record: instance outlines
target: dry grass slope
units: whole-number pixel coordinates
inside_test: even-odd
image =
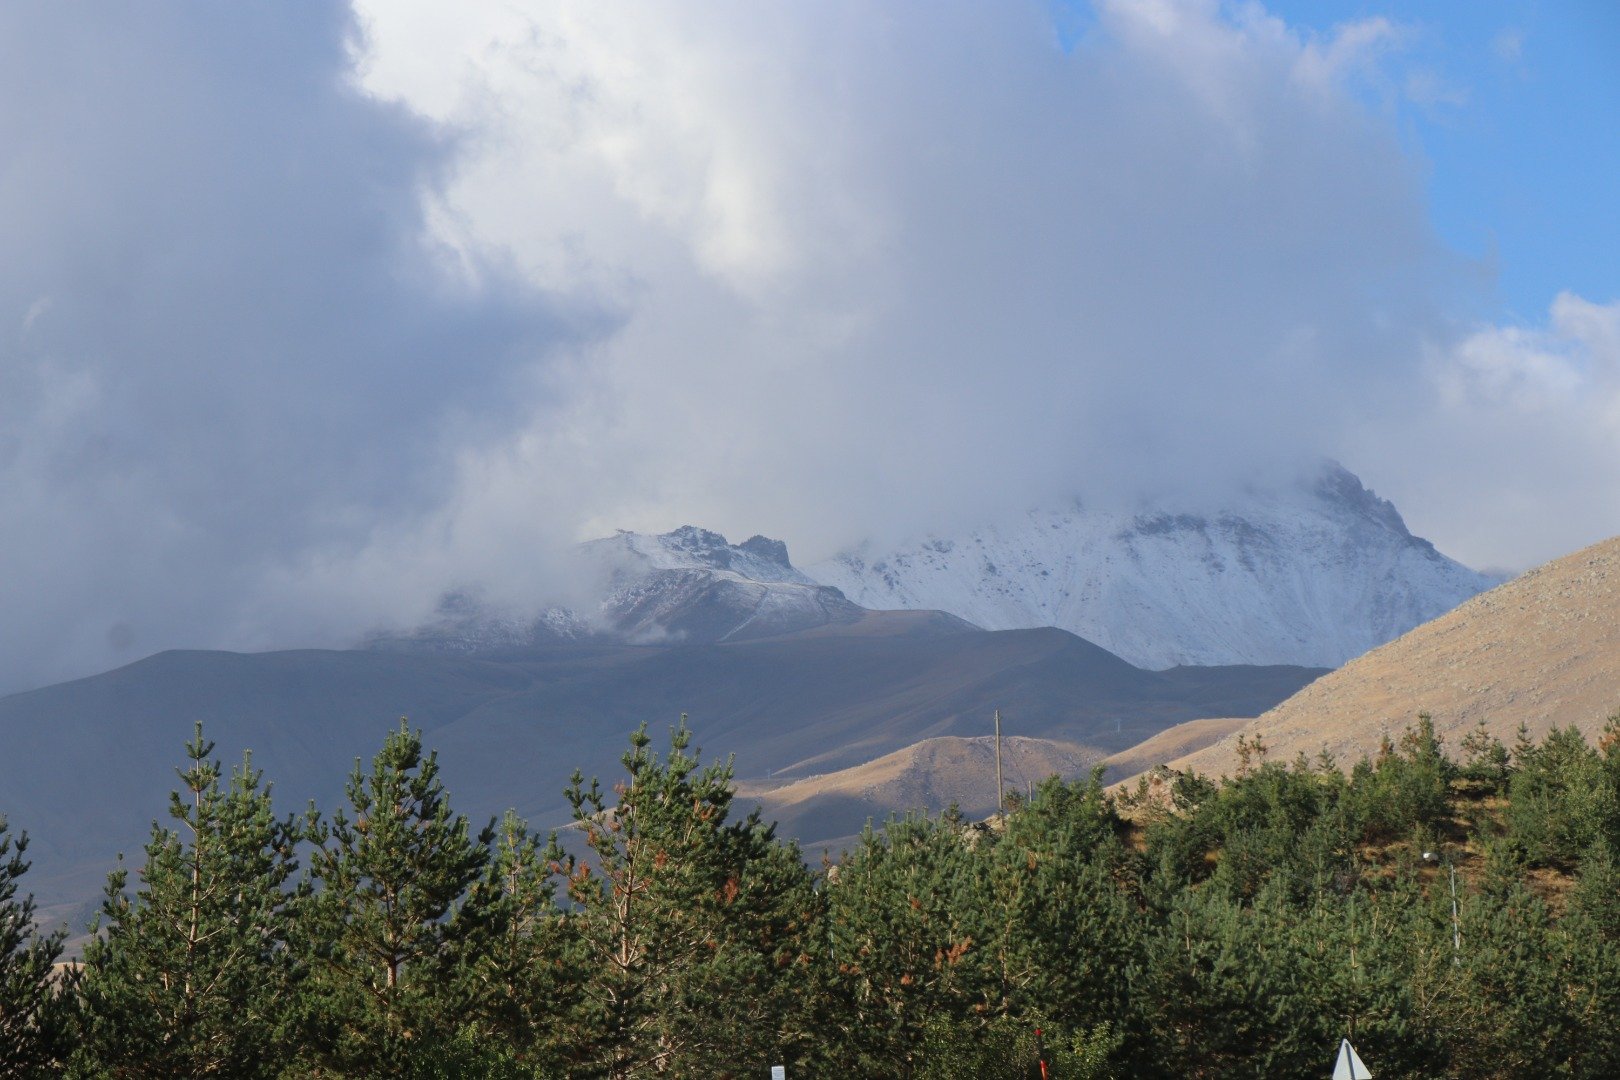
[[[1106,781],[1111,784],[1130,778],[1166,762],[1194,753],[1243,728],[1251,719],[1241,718],[1211,718],[1188,721],[1169,728],[1126,750],[1109,755],[1101,763],[1107,767]]]
[[[1508,744],[1522,721],[1536,739],[1553,727],[1574,724],[1593,740],[1609,714],[1620,706],[1620,538],[1614,538],[1554,561],[1467,602],[1456,609],[1318,679],[1282,703],[1210,745],[1169,762],[1172,767],[1216,775],[1233,773],[1237,766],[1236,743],[1238,736],[1261,736],[1272,760],[1290,760],[1300,751],[1311,757],[1325,747],[1344,766],[1376,751],[1384,734],[1397,735],[1421,712],[1430,713],[1451,754],[1458,754],[1461,739],[1479,720]]]
[[[994,740],[992,736],[930,738],[857,766],[780,785],[754,781],[739,785],[738,800],[741,805],[761,804],[766,818],[778,821],[780,834],[800,839],[809,851],[841,847],[871,819],[881,823],[890,813],[918,810],[938,811],[954,803],[970,818],[981,818],[996,810]],[[1067,779],[1083,775],[1104,756],[1101,750],[1072,743],[1038,738],[1007,736],[1002,739],[1003,781],[1008,789],[1022,790],[1055,774]]]

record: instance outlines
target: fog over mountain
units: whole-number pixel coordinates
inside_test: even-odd
[[[687,525],[657,536],[624,531],[577,546],[565,561],[580,587],[572,606],[523,609],[463,593],[447,594],[433,618],[415,627],[372,634],[371,647],[461,653],[587,641],[651,644],[708,644],[743,641],[860,622],[870,609],[924,611],[940,622],[996,630],[1056,627],[1081,636],[1141,668],[1241,664],[1335,667],[1461,604],[1498,581],[1456,563],[1408,530],[1398,510],[1337,463],[1323,462],[1314,474],[1280,487],[1252,488],[1219,504],[1197,500],[1139,504],[1126,511],[1090,508],[1077,500],[1030,509],[951,534],[929,533],[888,549],[865,543],[807,568],[794,567],[784,542],[756,535],[736,545],[710,530]]]
[[[1613,297],[1561,294],[1546,315],[1497,321],[1489,269],[1446,248],[1430,223],[1423,156],[1400,122],[1412,82],[1407,28],[1375,16],[1322,32],[1291,25],[1257,5],[1099,0],[1069,22],[1044,3],[813,4],[422,3],[325,0],[248,9],[184,2],[80,14],[61,5],[18,2],[0,13],[0,628],[0,690],[38,686],[173,647],[339,646],[377,627],[420,627],[450,591],[532,610],[577,599],[562,552],[618,528],[660,533],[681,524],[785,539],[805,566],[863,541],[891,545],[1077,495],[1099,509],[1154,499],[1219,501],[1258,476],[1285,480],[1330,454],[1402,507],[1414,530],[1468,565],[1521,567],[1620,530],[1620,309]]]

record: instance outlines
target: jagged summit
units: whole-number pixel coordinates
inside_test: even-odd
[[[581,546],[581,552],[611,573],[635,577],[652,570],[710,570],[732,573],[749,580],[764,582],[791,582],[806,585],[818,584],[791,565],[785,542],[757,535],[735,546],[719,533],[686,524],[664,534],[647,534],[620,530],[613,536],[587,542]]]
[[[1313,484],[1316,493],[1325,503],[1336,504],[1349,512],[1362,515],[1375,525],[1381,526],[1394,534],[1407,537],[1425,545],[1429,542],[1412,536],[1393,503],[1380,497],[1364,486],[1360,479],[1337,462],[1325,461]]]
[[[376,635],[368,644],[374,648],[462,652],[488,652],[560,641],[595,639],[641,643],[697,643],[746,640],[855,621],[865,613],[835,588],[816,582],[792,566],[784,542],[757,535],[736,546],[719,533],[689,525],[659,535],[620,530],[613,536],[587,542],[576,548],[574,573],[598,598],[582,606],[550,608],[533,617],[507,614],[464,593],[447,593],[432,621],[406,634]]]
[[[776,563],[784,567],[791,567],[787,545],[783,541],[771,539],[757,534],[737,545],[738,548],[766,561]]]
[[[939,608],[991,630],[1053,625],[1069,630],[1143,667],[1164,668],[1185,664],[1282,663],[1333,668],[1495,585],[1495,580],[1447,559],[1426,540],[1412,535],[1394,506],[1337,463],[1325,462],[1316,472],[1290,484],[1251,488],[1220,507],[1165,504],[1111,510],[1068,502],[951,535],[926,535],[890,549],[860,547],[808,568],[808,574],[868,608]]]

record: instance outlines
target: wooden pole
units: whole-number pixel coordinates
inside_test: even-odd
[[[1004,797],[1002,771],[1001,746],[1001,729],[999,708],[994,713],[995,747],[996,780],[997,788],[997,811],[998,815],[1002,814]]]

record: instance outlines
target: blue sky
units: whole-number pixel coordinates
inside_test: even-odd
[[[1408,84],[1373,105],[1395,111],[1402,130],[1429,167],[1428,189],[1433,223],[1447,243],[1494,273],[1497,310],[1483,315],[1518,322],[1538,322],[1557,293],[1568,289],[1597,302],[1620,298],[1620,5],[1604,0],[1372,3],[1361,0],[1276,0],[1266,6],[1295,25],[1323,32],[1348,21],[1385,17],[1403,29],[1391,63]]]

